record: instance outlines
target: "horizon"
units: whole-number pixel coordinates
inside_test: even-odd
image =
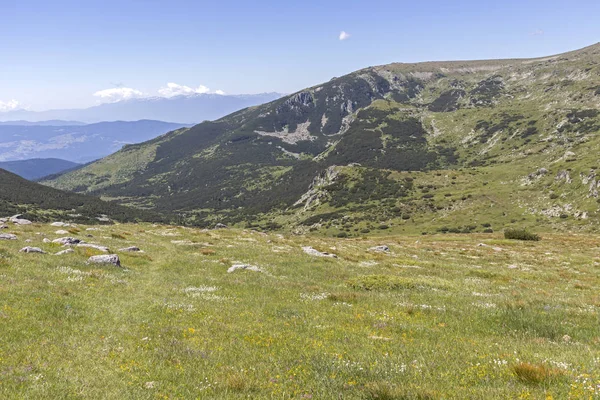
[[[236,1],[214,4],[181,0],[165,4],[118,3],[114,0],[81,4],[68,0],[48,4],[39,0],[0,4],[0,49],[5,59],[0,68],[0,111],[23,109],[35,111],[84,108],[128,99],[210,93],[221,94],[291,93],[372,65],[434,61],[506,59],[543,57],[579,49],[598,42],[600,29],[593,20],[600,10],[600,3],[585,0],[576,7],[564,7],[571,3],[534,1],[524,4],[513,0],[491,6],[471,1],[454,6],[437,0],[427,6],[383,0],[368,5],[355,1],[334,1],[324,5],[308,4],[299,5],[265,2],[249,5]],[[564,20],[577,20],[578,24],[564,24]]]

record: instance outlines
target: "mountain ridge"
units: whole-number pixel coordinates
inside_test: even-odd
[[[67,189],[76,190],[168,212],[186,213],[191,223],[210,224],[217,220],[249,224],[271,224],[352,234],[380,225],[415,231],[421,227],[429,229],[486,230],[492,221],[496,228],[521,223],[529,226],[541,222],[562,229],[568,226],[597,226],[598,208],[594,190],[590,197],[586,186],[596,181],[593,163],[581,145],[600,146],[596,134],[600,129],[597,110],[600,106],[600,44],[571,52],[532,59],[493,60],[392,64],[365,68],[297,92],[266,104],[247,108],[217,120],[196,125],[126,149],[47,184]],[[587,177],[575,185],[558,178],[570,170]],[[474,225],[460,212],[469,208],[474,219],[490,219]],[[316,200],[300,208],[298,201],[312,191]],[[500,214],[489,215],[490,198]],[[124,169],[107,170],[107,165],[129,165]],[[335,179],[321,183],[327,172]],[[368,222],[369,216],[380,222]],[[507,181],[514,190],[507,190]]]

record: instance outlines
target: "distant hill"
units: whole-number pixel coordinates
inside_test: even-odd
[[[0,168],[18,175],[28,180],[35,180],[50,175],[55,174],[78,167],[80,164],[69,161],[52,158],[47,159],[33,159],[14,161],[0,162]]]
[[[163,217],[151,212],[122,206],[114,203],[103,201],[97,198],[58,190],[29,181],[5,170],[0,169],[0,216],[7,216],[22,213],[26,218],[43,221],[55,220],[72,221],[83,223],[99,223],[98,218],[106,216],[112,220],[123,222],[144,221],[162,221]]]
[[[108,157],[46,183],[59,188],[115,198],[142,207],[185,214],[190,222],[209,225],[219,220],[251,226],[284,226],[299,232],[314,230],[353,237],[375,229],[414,232],[487,232],[513,226],[549,226],[556,230],[592,230],[600,228],[600,90],[600,44],[572,52],[536,59],[431,62],[411,64],[398,63],[366,68],[306,89],[264,105],[245,109],[212,122],[206,122],[136,145],[128,146]]]
[[[197,94],[185,96],[177,96],[169,98],[160,97],[133,99],[112,103],[104,104],[84,109],[75,109],[53,110],[39,112],[22,110],[0,113],[0,120],[8,121],[15,120],[25,120],[31,122],[53,120],[72,120],[93,123],[104,121],[134,121],[148,119],[192,124],[204,121],[217,119],[240,109],[265,103],[279,98],[284,95],[277,93],[262,93],[264,94],[237,95]]]
[[[150,120],[141,120],[132,122],[117,121],[113,122],[104,122],[86,125],[76,125],[58,126],[48,125],[44,126],[30,125],[0,125],[0,161],[11,161],[38,158],[55,158],[80,163],[87,162],[101,158],[118,150],[126,144],[137,143],[152,139],[167,132],[188,126],[187,124],[172,123]]]
[[[4,125],[19,126],[71,126],[86,125],[85,123],[77,121],[52,120],[34,122],[22,120],[17,120],[15,121],[10,121],[0,122],[0,126]],[[3,114],[0,114],[0,118],[1,118]]]

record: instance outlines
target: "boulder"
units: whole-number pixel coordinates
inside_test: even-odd
[[[8,226],[4,224],[1,224],[0,227],[0,229],[8,229]]]
[[[35,247],[30,247],[28,246],[23,248],[18,252],[29,253],[34,253],[45,254],[45,253],[42,249]]]
[[[68,249],[60,251],[54,254],[57,255],[63,255],[67,254],[74,253],[74,250],[70,248],[68,248]]]
[[[58,243],[64,245],[75,245],[81,243],[81,240],[71,237],[61,237],[63,238],[59,238],[52,241],[54,243]]]
[[[33,223],[29,220],[25,219],[15,219],[10,221],[17,225],[29,225]]]
[[[13,234],[0,234],[0,240],[17,240],[17,236]]]
[[[109,248],[107,247],[94,244],[84,243],[78,243],[77,246],[78,247],[90,248],[98,250],[104,252],[108,253],[109,252]]]
[[[109,254],[111,255],[101,255],[93,256],[88,259],[88,263],[97,264],[108,264],[117,266],[121,267],[120,259],[119,259],[118,255],[114,254]]]
[[[55,231],[55,234],[60,235],[64,235],[69,234],[69,232],[65,230],[59,230]]]
[[[247,264],[233,264],[227,271],[228,273],[232,273],[236,271],[237,270],[247,270],[257,272],[264,272],[261,268]]]
[[[133,246],[130,247],[119,249],[120,252],[142,252],[142,250],[137,247]]]
[[[227,229],[228,227],[228,226],[222,223],[218,223],[215,225],[215,229]]]
[[[50,226],[55,227],[67,227],[71,226],[71,224],[62,222],[54,222],[50,224]]]
[[[390,250],[388,246],[386,245],[380,245],[378,246],[377,246],[369,248],[370,251],[379,252],[390,252]]]
[[[337,255],[330,253],[325,252],[321,252],[309,246],[305,247],[301,247],[306,254],[314,256],[321,257],[337,258]]]

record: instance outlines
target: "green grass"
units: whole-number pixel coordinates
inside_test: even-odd
[[[183,398],[255,399],[494,399],[521,398],[540,399],[597,398],[600,394],[599,274],[598,235],[546,234],[541,242],[505,241],[500,234],[397,236],[344,239],[266,234],[245,230],[204,230],[144,224],[105,226],[89,232],[79,225],[83,239],[116,249],[136,244],[144,253],[119,253],[124,269],[86,265],[91,249],[76,249],[74,254],[60,256],[17,253],[25,245],[37,246],[52,254],[63,248],[41,242],[44,235],[53,240],[55,228],[45,225],[10,227],[20,240],[0,242],[0,398],[171,399]],[[337,259],[311,257],[302,251],[303,245],[338,254]],[[234,262],[259,266],[264,272],[243,271],[225,272]],[[370,247],[383,244],[390,246],[390,254],[369,252]]]

